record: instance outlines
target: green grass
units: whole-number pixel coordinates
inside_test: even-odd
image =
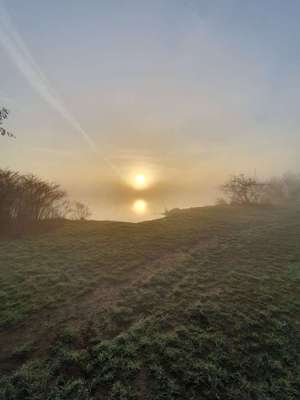
[[[54,232],[21,240],[0,242],[0,349],[0,364],[3,374],[0,384],[0,399],[57,399],[152,399],[292,400],[300,397],[300,362],[300,294],[299,290],[300,242],[300,212],[294,209],[209,207],[183,211],[178,215],[164,219],[137,224],[102,222],[68,223]]]

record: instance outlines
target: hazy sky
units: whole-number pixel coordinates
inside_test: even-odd
[[[254,173],[264,177],[283,172],[300,170],[300,115],[299,111],[300,97],[300,2],[296,0],[218,0],[156,0],[95,0],[79,1],[0,0],[0,70],[1,74],[0,103],[12,110],[7,125],[17,137],[17,141],[2,137],[0,145],[1,166],[34,173],[62,184],[74,198],[90,203],[95,218],[129,219],[154,217],[165,208],[213,203],[218,186],[229,174],[237,172]],[[149,185],[146,191],[138,191],[129,185],[135,174],[144,174]],[[135,200],[140,198],[148,202],[148,213],[136,216],[131,209]]]

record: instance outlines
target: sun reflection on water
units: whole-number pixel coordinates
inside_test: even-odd
[[[148,208],[148,205],[146,201],[142,199],[137,199],[133,204],[132,208],[135,213],[141,215],[146,213]]]

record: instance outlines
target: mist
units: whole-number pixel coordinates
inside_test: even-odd
[[[211,204],[215,201],[219,185],[230,175],[236,173],[257,174],[265,179],[288,171],[299,172],[299,114],[297,108],[300,98],[297,90],[298,74],[294,66],[297,62],[297,45],[294,38],[298,30],[297,5],[289,2],[282,17],[280,2],[272,6],[272,17],[266,20],[265,16],[271,5],[266,2],[266,9],[252,5],[231,8],[232,14],[223,3],[182,2],[171,8],[171,2],[129,2],[126,7],[118,7],[114,1],[104,6],[94,3],[86,8],[78,2],[72,9],[54,2],[50,8],[30,2],[25,6],[1,1],[2,49],[1,76],[6,76],[1,88],[0,97],[11,112],[7,127],[19,137],[16,142],[3,141],[0,148],[2,165],[18,170],[33,173],[61,184],[74,196],[78,196],[90,204],[95,219],[134,220],[141,217],[148,219],[162,212],[164,208]],[[155,181],[148,192],[134,194],[125,183],[129,173],[155,174]],[[132,213],[131,204],[139,196],[151,203],[147,215],[137,216]],[[256,30],[252,30],[251,21],[256,21]],[[39,23],[46,18],[47,24]]]

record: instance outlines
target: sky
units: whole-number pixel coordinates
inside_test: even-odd
[[[0,104],[10,109],[10,115],[6,125],[18,138],[2,138],[0,145],[0,166],[35,174],[62,185],[72,198],[88,203],[95,219],[136,220],[156,218],[165,208],[199,206],[214,203],[221,183],[234,173],[255,174],[263,179],[289,171],[299,172],[300,82],[300,2],[296,0],[218,0],[151,0],[98,0],[78,1],[0,0]],[[146,185],[137,188],[135,178],[144,175]]]

